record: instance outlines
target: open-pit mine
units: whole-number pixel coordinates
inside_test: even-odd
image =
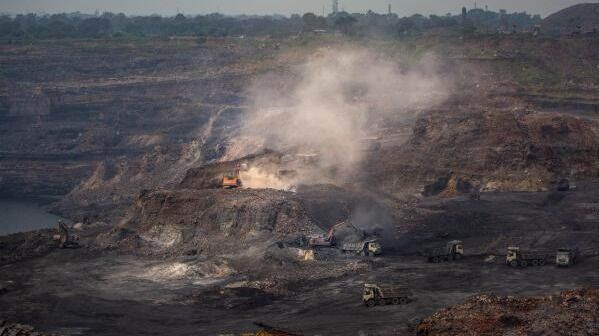
[[[0,335],[599,335],[599,36],[597,32],[597,5],[589,4],[556,13],[525,30],[515,25],[500,31],[469,28],[467,19],[480,8],[456,17],[457,24],[411,32],[399,20],[390,36],[359,31],[360,23],[321,18],[331,26],[313,28],[307,16],[287,24],[301,32],[246,35],[212,31],[190,36],[117,35],[80,38],[28,38],[16,35],[0,40],[0,200],[36,202],[51,214],[51,224],[34,216],[18,230],[22,216],[12,214],[11,234],[0,235]],[[585,19],[573,32],[566,16]]]

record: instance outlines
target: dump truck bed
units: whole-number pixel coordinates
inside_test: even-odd
[[[411,295],[411,291],[407,288],[403,287],[391,286],[379,286],[381,292],[381,296],[384,298],[406,297],[412,296]]]
[[[444,256],[450,254],[451,251],[452,250],[446,247],[437,247],[435,248],[429,249],[424,251],[424,256],[430,257],[439,256]]]
[[[546,258],[550,256],[550,254],[545,252],[532,252],[527,251],[523,252],[520,252],[520,258],[523,259],[541,259]]]
[[[343,244],[342,249],[342,250],[347,251],[359,251],[363,249],[364,248],[365,242],[354,242],[350,243],[347,243]]]

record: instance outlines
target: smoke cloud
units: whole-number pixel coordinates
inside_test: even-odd
[[[297,174],[293,183],[334,183],[341,182],[355,171],[364,157],[364,149],[366,138],[376,133],[375,124],[380,124],[384,118],[401,119],[441,102],[447,95],[447,84],[438,74],[437,67],[433,57],[424,57],[421,62],[407,69],[401,69],[397,62],[385,56],[366,49],[344,47],[331,49],[327,48],[320,49],[309,57],[306,62],[293,68],[286,74],[267,74],[256,79],[248,90],[250,109],[238,136],[230,147],[227,159],[252,154],[267,148],[290,155],[289,164],[302,173]],[[261,187],[276,187],[289,184],[284,181],[278,181]],[[270,175],[263,181],[271,181],[276,172],[264,173]]]

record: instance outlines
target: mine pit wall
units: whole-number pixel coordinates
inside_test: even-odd
[[[49,111],[37,111],[38,115],[29,115],[28,111],[12,110],[5,113],[25,113],[18,116],[0,116],[0,129],[6,136],[0,150],[0,189],[1,193],[32,197],[50,196],[57,198],[71,196],[54,207],[53,211],[80,221],[87,211],[114,223],[123,212],[115,212],[104,216],[105,212],[118,208],[123,211],[142,189],[176,185],[183,177],[188,168],[202,164],[206,160],[213,160],[223,154],[214,151],[241,110],[232,107],[218,117],[227,119],[227,124],[216,118],[208,132],[200,132],[207,121],[221,106],[196,106],[188,100],[172,105],[146,97],[135,97],[140,89],[165,93],[164,85],[157,85],[151,89],[148,84],[141,88],[127,88],[127,92],[132,95],[126,99],[113,92],[119,88],[94,89],[93,93],[70,94],[63,98],[60,106],[52,106]],[[108,171],[94,187],[88,190],[83,189],[100,165],[109,167],[123,166],[128,168],[118,170],[121,181],[117,189],[110,183],[114,179]],[[144,176],[145,183],[131,182],[139,180],[139,176]],[[174,111],[180,115],[166,117]],[[127,199],[122,203],[114,197]],[[165,132],[163,128],[170,128],[171,133]]]
[[[74,161],[67,158],[49,158],[45,155],[35,159],[35,155],[25,155],[27,158],[21,158],[17,155],[11,154],[0,154],[0,189],[2,194],[7,195],[18,195],[24,197],[42,197],[57,198],[65,195],[76,186],[78,182],[88,177],[96,162],[84,161]]]
[[[68,217],[82,218],[85,212],[93,212],[101,216],[115,208],[121,209],[108,216],[115,221],[143,189],[174,185],[180,182],[186,170],[223,155],[216,149],[238,122],[241,89],[247,79],[247,74],[237,73],[241,68],[228,67],[241,61],[230,52],[224,53],[219,47],[205,48],[194,42],[177,42],[175,48],[170,41],[151,42],[151,47],[142,41],[132,44],[115,41],[75,41],[59,46],[41,41],[27,46],[14,45],[3,49],[0,60],[5,70],[1,80],[15,84],[0,90],[0,192],[9,195],[67,197],[52,210]],[[105,183],[85,192],[81,188],[101,163],[110,166],[124,160],[129,168],[124,174],[118,190],[111,185],[111,178],[107,177]],[[183,157],[186,150],[198,142],[198,156],[194,162]],[[133,183],[141,174],[147,180],[146,184]],[[210,119],[211,129],[203,129]],[[174,155],[164,155],[161,151],[170,151]],[[220,70],[214,73],[213,66]]]

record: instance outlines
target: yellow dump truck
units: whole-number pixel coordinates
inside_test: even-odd
[[[391,285],[365,284],[363,292],[363,302],[366,306],[371,307],[378,305],[395,304],[393,305],[401,304],[405,304],[409,302],[409,299],[412,295],[411,291],[403,286]]]
[[[457,260],[461,259],[464,254],[463,243],[459,240],[453,240],[448,242],[443,246],[431,249],[424,252],[425,256],[429,262],[438,263],[442,261]]]
[[[568,267],[574,265],[578,262],[579,257],[579,253],[578,249],[562,248],[561,248],[557,250],[555,264],[556,262],[556,266],[561,267]]]
[[[515,267],[540,266],[545,265],[549,257],[548,253],[536,251],[524,251],[517,247],[508,247],[506,258],[506,264],[510,266]]]
[[[363,256],[367,255],[372,257],[373,256],[380,255],[382,252],[382,248],[379,242],[374,239],[370,239],[372,240],[367,240],[359,242],[355,242],[347,243],[343,244],[341,250],[345,253],[352,253]]]

